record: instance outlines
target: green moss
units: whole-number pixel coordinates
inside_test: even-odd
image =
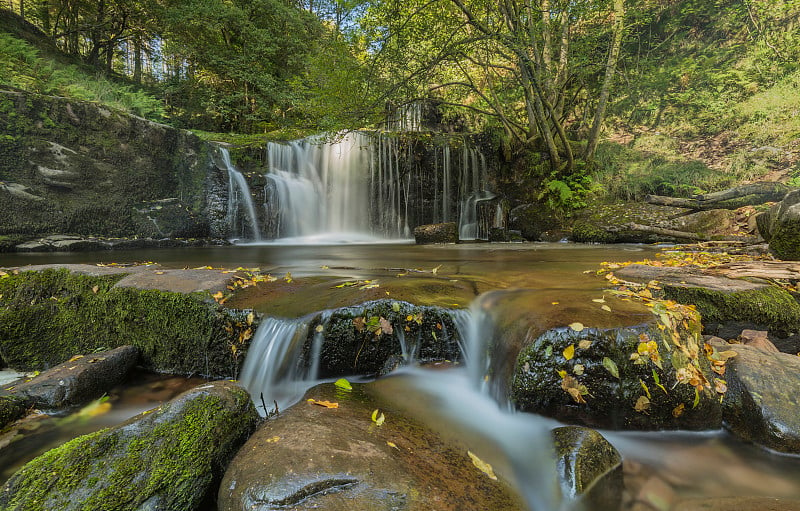
[[[786,223],[776,226],[771,234],[769,244],[770,248],[778,258],[785,260],[800,260],[800,222]]]
[[[24,466],[7,484],[8,491],[0,499],[3,509],[33,511],[55,509],[106,510],[111,509],[138,509],[145,501],[165,510],[195,510],[222,474],[225,465],[254,427],[257,415],[249,397],[243,389],[231,386],[222,398],[217,391],[195,394],[163,406],[133,423],[83,436],[48,452]]]
[[[7,425],[23,416],[26,410],[26,406],[22,400],[14,396],[0,396],[0,431]]]
[[[775,287],[768,287],[761,289],[732,292],[717,291],[703,288],[671,286],[664,286],[664,297],[680,303],[696,305],[705,323],[712,322],[726,322],[730,321],[755,323],[772,332],[800,332],[800,304],[785,290]]]
[[[207,301],[203,294],[188,295],[162,291],[112,287],[120,277],[91,277],[73,274],[65,270],[47,270],[38,272],[25,272],[0,279],[0,354],[11,367],[27,370],[47,368],[67,360],[73,355],[130,344],[140,349],[142,363],[146,368],[158,371],[231,377],[237,375],[241,360],[234,355],[230,347],[244,325],[232,314]],[[237,349],[243,353],[247,346],[238,345]]]
[[[571,239],[577,242],[600,243],[612,243],[618,239],[614,234],[599,226],[588,221],[576,221],[572,227]]]

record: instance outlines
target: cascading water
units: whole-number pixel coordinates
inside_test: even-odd
[[[229,233],[236,237],[257,241],[262,240],[261,231],[249,187],[242,173],[232,164],[229,151],[225,147],[218,146],[219,153],[228,173],[228,188],[227,221]],[[245,212],[246,222],[241,221],[241,211]]]

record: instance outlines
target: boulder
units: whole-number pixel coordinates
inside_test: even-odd
[[[736,356],[729,360],[724,375],[728,388],[722,403],[725,425],[733,433],[743,439],[782,452],[800,454],[800,391],[800,357],[782,353],[769,353],[755,347],[736,344],[728,344],[718,340],[712,342],[717,350],[735,352]]]
[[[529,241],[540,241],[545,232],[560,228],[560,223],[551,209],[546,206],[541,204],[532,203],[518,206],[512,209],[508,215],[508,223],[510,229],[520,231],[523,238]]]
[[[718,497],[714,498],[700,498],[679,500],[672,509],[683,511],[728,511],[732,510],[741,511],[800,511],[800,500],[795,499],[764,497]]]
[[[253,430],[259,418],[247,392],[227,380],[202,385],[182,394],[164,405],[135,417],[121,425],[77,438],[32,460],[6,482],[0,494],[0,508],[8,511],[137,509],[142,510],[186,511],[208,509],[228,462]]]
[[[414,237],[417,244],[453,243],[458,243],[459,240],[457,223],[451,222],[445,222],[447,223],[428,224],[415,227],[414,232]]]
[[[28,408],[24,400],[19,397],[12,395],[0,395],[0,432],[9,424],[23,416]]]
[[[670,322],[671,326],[652,322],[637,326],[606,329],[586,328],[581,325],[557,328],[546,332],[520,351],[511,383],[511,397],[517,408],[523,411],[547,415],[562,421],[603,428],[648,430],[669,429],[715,429],[721,426],[721,411],[715,378],[711,371],[697,319],[688,314],[679,316],[657,303],[655,312]]]
[[[652,243],[662,241],[674,241],[674,239],[663,235],[650,232],[632,230],[628,228],[629,224],[638,224],[652,226],[665,229],[675,229],[675,225],[667,219],[688,211],[686,209],[635,202],[610,204],[593,204],[578,214],[573,224],[570,239],[577,242],[610,243]]]
[[[466,449],[449,442],[375,397],[362,385],[354,384],[351,392],[345,392],[331,384],[322,384],[308,391],[304,400],[263,425],[242,448],[231,463],[220,486],[218,509],[223,511],[291,509],[297,511],[316,509],[332,511],[368,510],[372,511],[409,510],[521,510],[525,507],[503,479],[493,480],[475,467]],[[334,408],[308,403],[307,399],[328,404]],[[381,415],[374,415],[381,424],[372,419],[373,410],[378,408]]]
[[[562,495],[569,499],[580,499],[584,509],[595,510],[612,510],[620,508],[624,485],[623,478],[622,458],[619,452],[598,432],[592,429],[578,426],[566,426],[552,430]]]
[[[133,346],[121,346],[115,349],[87,355],[74,356],[68,361],[44,372],[29,380],[5,385],[0,388],[0,392],[17,396],[30,406],[46,409],[60,408],[85,403],[100,396],[124,380],[128,372],[138,360],[139,350]]]
[[[795,190],[788,193],[781,202],[774,205],[769,211],[766,218],[759,219],[759,231],[764,239],[769,241],[770,250],[780,259],[789,260],[800,260],[800,190]]]
[[[525,240],[519,230],[511,230],[499,227],[493,227],[489,229],[488,242],[521,242]]]

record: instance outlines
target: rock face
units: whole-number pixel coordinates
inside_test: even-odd
[[[138,359],[138,348],[131,346],[122,346],[115,349],[84,356],[77,356],[64,363],[50,369],[27,381],[3,386],[0,390],[19,397],[31,406],[47,409],[59,408],[84,403],[98,397],[122,381]]]
[[[619,452],[598,432],[589,428],[574,426],[566,426],[552,430],[562,494],[567,500],[580,499],[585,509],[594,510],[610,510],[619,509],[624,485],[623,481],[622,458]]]
[[[299,510],[322,509],[333,511],[369,510],[374,511],[407,510],[520,510],[525,508],[504,482],[492,480],[474,466],[465,449],[458,449],[395,411],[388,405],[378,402],[363,389],[364,385],[354,385],[352,392],[342,392],[329,383],[310,389],[305,398],[338,403],[337,409],[301,402],[263,425],[242,448],[231,463],[220,486],[218,509],[222,511],[289,509]],[[379,407],[386,420],[379,426],[371,420],[372,411]]]
[[[524,411],[543,414],[568,422],[576,422],[590,426],[617,429],[715,429],[721,426],[721,411],[709,363],[704,354],[697,320],[688,319],[689,329],[679,328],[673,331],[683,345],[679,348],[675,346],[670,328],[661,329],[655,324],[606,330],[587,328],[577,331],[572,328],[560,328],[548,331],[520,352],[511,386],[511,396],[517,407]]]
[[[231,382],[216,382],[197,387],[154,410],[140,415],[119,426],[83,436],[48,452],[25,465],[5,485],[0,493],[0,508],[10,511],[143,509],[183,511],[206,509],[217,489],[216,485],[230,460],[255,427],[258,417],[248,394]]]
[[[778,258],[786,260],[800,260],[800,189],[788,193],[781,202],[775,205],[766,213],[759,217],[758,222],[759,233],[769,242],[770,249]]]
[[[10,91],[0,91],[0,130],[5,137],[0,144],[0,197],[0,233],[69,233],[82,235],[159,237],[206,236],[212,235],[207,219],[213,216],[207,196],[210,174],[223,172],[213,165],[208,155],[208,146],[193,134],[133,116],[107,110],[93,103]]]
[[[725,376],[728,387],[723,403],[723,415],[726,427],[739,437],[781,452],[800,454],[800,415],[797,411],[800,407],[800,384],[800,357],[782,353],[771,353],[759,348],[716,341],[715,347],[719,350],[730,350],[738,354],[728,362]]]
[[[544,232],[560,228],[560,226],[553,212],[548,208],[541,204],[524,204],[514,208],[509,212],[508,219],[510,229],[520,231],[523,238],[529,241],[540,241]]]
[[[452,243],[458,243],[459,239],[457,225],[453,222],[447,222],[445,223],[421,225],[414,228],[414,237],[417,244]]]
[[[27,407],[22,399],[16,396],[10,395],[0,395],[0,430],[4,430],[5,426],[16,420],[24,415]]]

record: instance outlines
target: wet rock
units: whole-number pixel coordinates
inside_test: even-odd
[[[580,500],[585,508],[591,510],[606,510],[619,509],[624,486],[623,479],[622,458],[619,452],[598,432],[592,429],[578,426],[566,426],[552,430],[562,493],[565,498]]]
[[[354,385],[351,393],[338,390],[330,383],[310,389],[305,399],[336,402],[339,408],[326,408],[303,401],[263,425],[242,448],[231,463],[220,486],[218,505],[219,511],[239,511],[244,509],[276,510],[289,508],[294,510],[321,509],[332,511],[368,510],[373,511],[408,510],[521,510],[525,508],[504,482],[492,480],[474,466],[465,449],[459,448],[399,413],[389,405],[376,399],[361,385]],[[378,427],[371,419],[372,411],[377,408],[384,414],[385,421]]]
[[[722,403],[725,425],[732,432],[741,438],[781,452],[800,454],[800,381],[797,376],[800,372],[800,357],[781,353],[769,353],[751,346],[715,342],[716,349],[733,351],[738,354],[728,361],[724,377],[727,382],[728,390]]]
[[[579,242],[608,243],[652,243],[662,241],[674,241],[674,239],[657,234],[631,230],[624,226],[633,223],[675,230],[675,226],[667,219],[688,210],[683,209],[637,202],[634,203],[600,204],[592,205],[578,215],[572,227],[571,240]]]
[[[458,228],[455,222],[445,222],[447,223],[430,224],[418,226],[414,228],[414,237],[417,244],[452,243],[458,243],[459,239],[458,234]]]
[[[778,258],[786,260],[800,260],[800,190],[794,190],[785,195],[782,201],[772,207],[767,213],[762,215],[757,219],[760,234],[769,242],[770,249]]]
[[[520,351],[511,383],[511,397],[518,408],[524,411],[544,414],[566,422],[575,422],[589,426],[617,429],[715,429],[721,426],[721,408],[713,386],[715,379],[703,350],[703,341],[699,334],[700,326],[696,318],[686,317],[688,328],[678,325],[674,333],[682,344],[682,348],[675,347],[672,337],[673,331],[653,322],[637,326],[606,329],[561,327],[546,332]]]
[[[673,509],[683,511],[727,511],[731,510],[742,511],[800,511],[800,500],[782,498],[760,497],[719,497],[715,498],[682,499],[676,502]]]
[[[216,382],[200,386],[151,411],[142,414],[121,425],[80,437],[40,456],[27,464],[8,480],[0,493],[0,507],[6,511],[69,510],[150,509],[181,511],[207,509],[227,464],[255,427],[258,416],[247,393],[232,382]]]
[[[4,429],[7,425],[20,418],[24,415],[27,408],[25,401],[19,397],[12,395],[0,395],[0,431]]]
[[[16,252],[69,252],[90,251],[107,250],[111,247],[109,243],[97,239],[74,236],[56,235],[20,244],[16,246]]]
[[[742,331],[739,337],[740,342],[745,345],[755,348],[768,353],[778,353],[779,351],[775,345],[768,339],[768,332],[762,331],[748,330],[746,329]]]
[[[525,240],[519,230],[511,230],[503,228],[493,227],[489,230],[488,242],[521,242]]]
[[[1,392],[17,396],[30,406],[47,409],[60,408],[84,403],[100,396],[123,381],[128,372],[138,360],[139,350],[133,346],[122,346],[115,349],[83,356],[75,356],[69,361],[52,368],[27,381],[18,382],[2,386]]]
[[[398,358],[402,360],[405,349],[413,360],[421,363],[446,360],[456,360],[460,358],[459,337],[451,316],[447,309],[429,306],[418,306],[405,302],[386,299],[333,310],[329,315],[318,316],[309,327],[300,363],[310,367],[312,363],[312,354],[314,347],[314,335],[319,329],[324,337],[319,356],[319,377],[324,378],[354,374],[382,374],[382,370],[393,368]]]
[[[543,204],[537,204],[524,204],[516,207],[511,210],[508,215],[509,228],[513,230],[518,230],[524,239],[531,241],[540,241],[545,232],[560,228],[560,224],[552,210]]]

